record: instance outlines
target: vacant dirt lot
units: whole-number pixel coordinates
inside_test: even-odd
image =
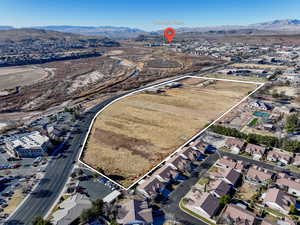
[[[204,76],[204,77],[208,77],[212,78],[223,79],[236,80],[245,81],[262,82],[266,82],[267,79],[263,78],[248,76],[239,76],[223,74],[207,74],[205,75]]]
[[[83,157],[83,161],[114,179],[126,187],[130,186],[133,182],[146,173],[198,132],[208,123],[216,119],[256,87],[256,85],[242,83],[222,81],[212,81],[212,84],[203,87],[202,83],[207,80],[195,78],[189,78],[180,82],[184,85],[178,88],[164,89],[165,93],[153,94],[144,92],[129,96],[112,104],[101,113],[99,115],[95,122],[88,141]]]
[[[26,66],[21,66],[23,67],[14,67],[0,68],[0,90],[14,88],[18,86],[22,86],[34,83],[47,76],[47,72],[42,68]]]
[[[287,66],[272,65],[262,64],[254,64],[240,63],[236,63],[231,65],[233,67],[239,68],[243,68],[260,69],[287,69]]]

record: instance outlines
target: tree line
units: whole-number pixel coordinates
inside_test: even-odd
[[[287,151],[292,152],[300,152],[300,142],[295,140],[289,140],[286,138],[279,138],[271,136],[255,134],[253,133],[248,134],[241,132],[234,128],[225,127],[220,125],[211,125],[210,130],[216,133],[227,136],[244,139],[249,143],[253,144],[262,145],[271,148],[280,148]]]

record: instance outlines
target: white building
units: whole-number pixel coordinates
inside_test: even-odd
[[[6,141],[5,146],[7,150],[8,153],[16,157],[27,158],[32,158],[42,156],[44,156],[46,152],[49,145],[49,138],[46,136],[41,135],[38,131],[34,131],[34,132],[21,135],[13,138]]]

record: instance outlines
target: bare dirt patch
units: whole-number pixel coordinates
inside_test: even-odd
[[[18,86],[22,86],[32,84],[47,76],[47,72],[42,68],[26,66],[22,67],[16,67],[0,68],[0,90],[14,88]]]
[[[213,121],[238,102],[257,86],[254,84],[242,83],[223,81],[217,81],[206,86],[201,85],[204,79],[194,78],[189,78],[181,81],[183,86],[176,88],[165,89],[164,93],[157,94],[142,92],[129,96],[114,103],[101,112],[95,122],[90,134],[88,142],[82,160],[94,168],[98,168],[108,176],[113,177],[118,176],[117,181],[126,187],[129,186],[155,166],[203,128],[207,123]]]

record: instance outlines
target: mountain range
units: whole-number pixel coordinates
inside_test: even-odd
[[[296,19],[288,19],[284,20],[275,20],[267,22],[253,24],[247,25],[230,25],[222,26],[200,27],[182,27],[176,29],[177,33],[197,32],[206,33],[206,32],[213,33],[242,33],[261,34],[265,33],[268,34],[272,33],[275,34],[279,33],[290,34],[300,33],[300,20]],[[45,26],[27,27],[30,28],[48,30],[55,31],[71,33],[90,36],[105,36],[109,38],[119,39],[124,38],[133,38],[138,36],[142,34],[157,34],[162,32],[162,30],[150,32],[135,28],[125,27],[103,26],[72,26],[66,25],[60,26],[52,25],[50,26]],[[0,30],[16,29],[16,28],[9,26],[0,26]]]

